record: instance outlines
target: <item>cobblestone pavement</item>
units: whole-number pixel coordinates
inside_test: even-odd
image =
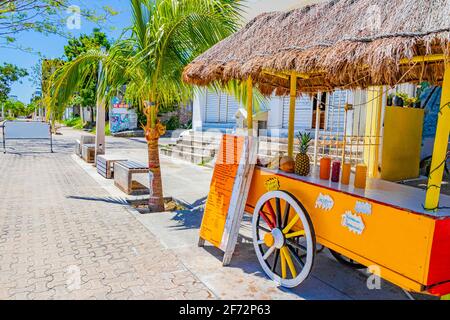
[[[8,154],[0,153],[0,299],[200,299],[215,298],[211,292],[179,261],[171,250],[163,248],[155,237],[137,221],[133,213],[120,203],[114,203],[102,188],[71,159],[70,154],[73,149],[73,141],[60,137],[55,140],[55,154],[50,154],[46,145],[33,142],[34,148],[30,151],[29,145],[12,144]]]

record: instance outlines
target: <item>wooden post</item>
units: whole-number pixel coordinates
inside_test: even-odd
[[[290,78],[290,103],[289,116],[288,139],[288,156],[293,157],[294,140],[295,120],[295,109],[297,94],[297,76],[293,73]]]
[[[247,121],[248,135],[252,137],[254,133],[253,128],[253,84],[252,79],[250,76],[247,80]]]
[[[425,210],[436,211],[439,205],[440,193],[444,170],[447,152],[450,129],[450,62],[446,62],[445,69],[444,79],[442,87],[442,92],[440,110],[438,118],[435,141],[430,173],[428,182],[428,186],[425,203]]]
[[[317,97],[316,117],[315,122],[315,129],[314,156],[314,166],[317,166],[318,148],[320,130],[321,110],[322,96],[322,92],[318,92]]]

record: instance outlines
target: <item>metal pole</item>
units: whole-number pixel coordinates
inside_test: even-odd
[[[317,165],[318,147],[320,130],[320,123],[321,111],[322,93],[319,91],[317,95],[316,113],[315,126],[315,133],[314,152],[314,166],[318,166]]]
[[[2,130],[3,144],[4,154],[6,154],[6,144],[5,133],[6,125],[6,121],[5,121],[2,126]]]
[[[97,160],[97,155],[104,155],[106,146],[105,143],[105,102],[104,97],[99,97],[98,91],[99,89],[99,84],[101,80],[102,69],[103,67],[101,60],[98,67],[100,69],[98,70],[97,91],[97,104],[96,127],[96,135],[95,157],[94,166],[96,166]],[[104,48],[101,49],[104,51]]]
[[[247,81],[247,122],[248,134],[249,136],[253,136],[254,132],[253,131],[253,84],[252,79],[250,76]]]
[[[50,143],[51,153],[53,153],[53,148],[52,133],[52,128],[50,123],[49,125],[49,129],[50,139]]]
[[[288,139],[288,156],[293,157],[294,140],[295,120],[295,110],[297,94],[297,76],[293,73],[290,78],[290,103],[289,116]]]
[[[373,177],[378,177],[379,171],[378,173],[378,168],[380,160],[380,146],[381,126],[384,96],[383,91],[384,93],[384,88],[380,85],[378,92],[379,97],[378,98],[378,106],[376,116],[376,120],[375,143],[375,149],[373,173]]]

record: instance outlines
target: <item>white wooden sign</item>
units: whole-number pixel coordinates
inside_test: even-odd
[[[243,217],[257,156],[257,139],[252,137],[224,135],[217,158],[208,198],[205,209],[201,227],[199,245],[203,247],[205,240],[224,251],[223,265],[229,265],[236,246],[240,225]],[[238,147],[241,142],[242,148]]]

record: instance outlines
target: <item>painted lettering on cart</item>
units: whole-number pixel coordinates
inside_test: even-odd
[[[368,202],[356,201],[355,210],[358,214],[362,214],[371,215],[372,213],[372,205],[369,203]]]
[[[315,208],[322,209],[328,211],[330,211],[334,206],[334,201],[331,197],[331,196],[320,193],[317,199],[315,204]]]
[[[278,178],[274,177],[275,178],[271,178],[267,180],[266,179],[265,186],[267,191],[276,191],[280,190],[280,182]]]
[[[342,224],[343,226],[348,228],[350,231],[360,235],[362,234],[365,228],[364,222],[363,221],[361,217],[357,215],[352,213],[351,211],[347,211],[342,217]]]

